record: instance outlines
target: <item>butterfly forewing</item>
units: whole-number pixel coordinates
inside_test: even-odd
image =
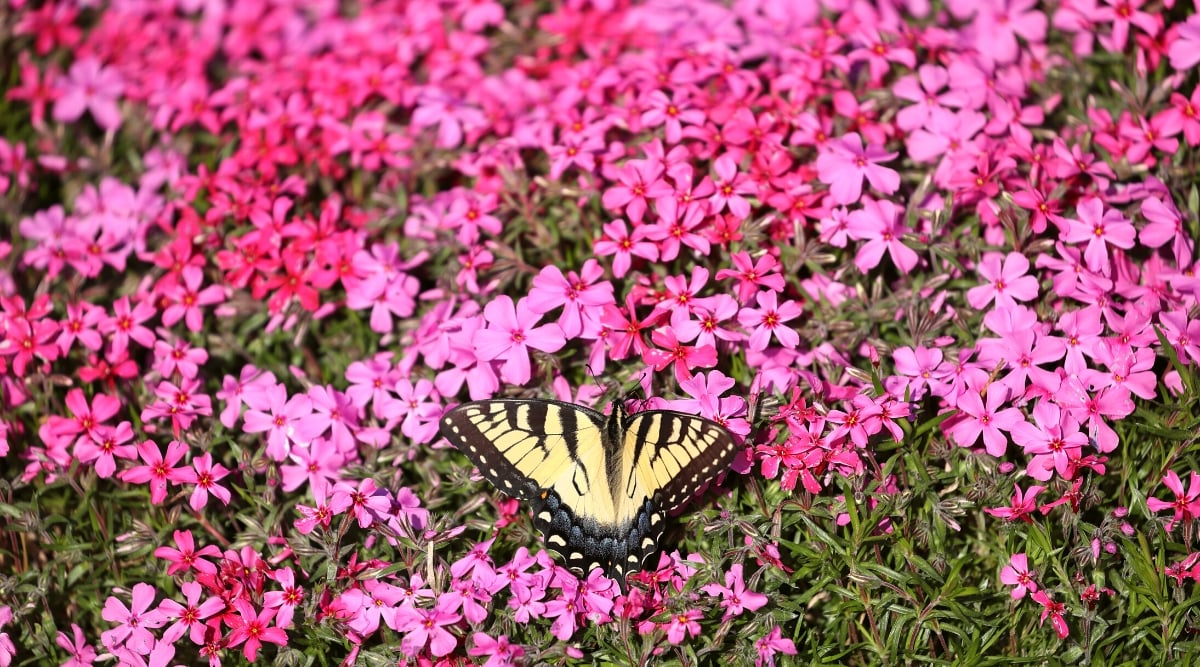
[[[604,469],[604,454],[601,437],[604,415],[581,406],[545,400],[491,400],[467,403],[459,406],[443,417],[441,433],[470,459],[488,481],[504,492],[528,501],[536,501],[542,489],[557,488],[570,502],[587,494],[590,488],[592,471]]]
[[[626,451],[635,451],[636,473],[641,478],[640,486],[655,490],[657,504],[663,512],[671,512],[679,508],[703,486],[721,472],[727,470],[737,453],[736,443],[728,431],[714,422],[697,416],[671,411],[648,411],[633,415],[630,419],[625,436]]]

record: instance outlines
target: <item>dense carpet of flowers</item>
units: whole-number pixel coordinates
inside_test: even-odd
[[[1165,609],[1196,595],[1200,482],[1195,410],[1200,343],[1196,249],[1200,18],[1186,0],[828,0],[819,4],[788,0],[359,0],[9,0],[0,3],[0,248],[0,523],[0,664],[236,664],[319,655],[327,663],[709,662],[853,661],[1005,654],[1168,656],[1200,620]],[[745,445],[733,471],[675,522],[679,544],[621,591],[598,573],[581,580],[542,551],[523,507],[488,490],[437,433],[440,415],[463,400],[526,395],[600,404],[639,386],[648,398],[630,405],[696,412],[725,424]],[[1124,623],[1156,641],[1107,646],[1101,637]]]

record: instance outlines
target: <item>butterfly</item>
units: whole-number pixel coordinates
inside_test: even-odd
[[[598,567],[626,591],[625,575],[641,570],[658,551],[666,515],[679,507],[720,472],[727,470],[739,448],[729,431],[712,420],[674,411],[654,410],[629,414],[621,401],[615,401],[608,417],[587,407],[554,400],[497,399],[464,403],[449,411],[441,420],[440,432],[475,464],[483,476],[501,491],[531,504],[535,524],[550,548],[564,557],[568,567],[585,575]]]

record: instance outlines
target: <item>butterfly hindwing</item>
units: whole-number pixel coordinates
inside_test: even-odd
[[[496,488],[531,503],[535,526],[544,534],[547,546],[565,557],[567,566],[585,573],[598,567],[625,588],[624,575],[639,570],[658,550],[666,513],[679,507],[701,486],[729,465],[737,448],[727,430],[705,418],[669,411],[650,411],[629,416],[619,401],[608,418],[594,410],[560,401],[502,399],[466,403],[452,410],[443,419],[441,433],[461,450]]]

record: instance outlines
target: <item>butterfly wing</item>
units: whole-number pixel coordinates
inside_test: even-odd
[[[584,407],[558,401],[501,399],[466,403],[449,412],[442,420],[442,434],[473,462],[485,478],[502,491],[531,503],[536,527],[544,534],[547,545],[566,559],[567,566],[585,573],[599,566],[611,574],[618,574],[610,564],[627,559],[628,520],[618,519],[609,472],[613,453],[606,437],[606,416]]]
[[[652,410],[631,415],[627,424],[624,445],[633,463],[626,487],[639,486],[645,489],[663,513],[669,513],[679,508],[703,486],[729,467],[739,451],[736,442],[728,430],[715,422],[698,416],[668,410]]]

